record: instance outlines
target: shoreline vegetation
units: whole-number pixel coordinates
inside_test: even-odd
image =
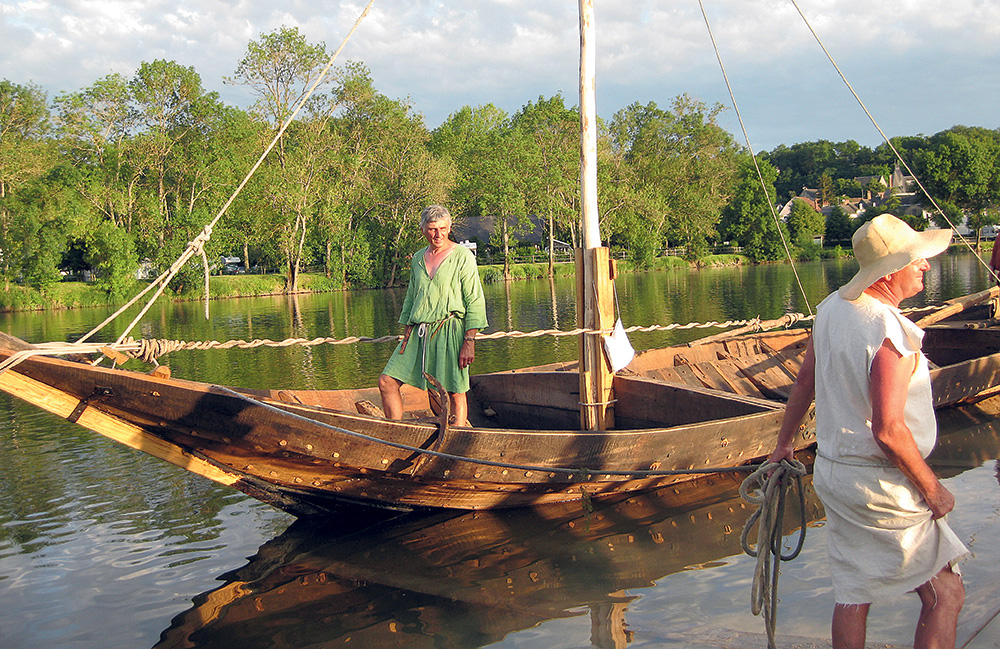
[[[415,220],[427,204],[447,205],[454,218],[455,236],[473,242],[483,261],[533,262],[540,252],[579,244],[580,113],[561,93],[528,101],[512,114],[491,103],[460,107],[433,130],[411,100],[383,95],[364,61],[350,61],[326,75],[326,85],[292,121],[293,99],[312,87],[330,57],[324,43],[312,43],[296,28],[283,27],[251,41],[227,82],[244,86],[259,97],[250,108],[230,106],[204,84],[196,69],[163,59],[142,62],[132,76],[114,72],[86,87],[51,98],[35,84],[0,79],[0,310],[22,310],[122,304],[144,286],[135,278],[158,274],[194,244],[209,264],[247,268],[245,280],[214,280],[213,296],[290,294],[397,285],[407,270],[407,256],[424,244]],[[934,135],[899,136],[872,149],[853,140],[797,143],[754,154],[719,123],[725,108],[682,92],[666,106],[638,100],[598,123],[598,209],[603,242],[614,251],[627,251],[634,268],[663,268],[662,251],[681,251],[694,266],[713,265],[709,252],[735,252],[752,264],[843,255],[820,245],[847,244],[856,228],[879,213],[893,213],[917,230],[963,224],[978,236],[989,236],[1000,222],[1000,129],[958,125]],[[169,300],[195,299],[204,285],[200,269],[186,265],[171,282]],[[95,278],[99,286],[68,286],[64,279]],[[281,278],[252,274],[253,269],[281,269]],[[483,281],[497,281],[498,268],[486,269]],[[273,61],[285,61],[294,70],[274,69]],[[549,276],[523,267],[524,277]],[[284,123],[280,146],[269,148]]]
[[[42,291],[23,285],[12,284],[6,288],[0,287],[0,313],[60,310],[114,306],[121,306],[147,286],[148,282],[134,279],[133,289],[125,299],[113,299],[94,282],[71,281],[59,282]],[[209,281],[210,300],[337,292],[355,290],[383,290],[385,287],[345,287],[322,273],[303,273],[299,276],[298,291],[286,291],[286,275],[279,273],[257,275],[211,275]],[[671,256],[657,257],[652,264],[639,266],[626,258],[617,262],[619,272],[641,272],[786,262],[755,262],[740,254],[711,254],[691,261],[681,257]],[[510,266],[511,281],[544,279],[549,276],[547,262],[515,263]],[[167,289],[161,298],[173,302],[204,300],[203,280],[194,288],[178,293]],[[478,266],[481,280],[486,284],[503,282],[503,264]],[[817,258],[848,258],[852,256],[851,251],[838,246],[834,248],[825,248]],[[572,262],[557,262],[554,266],[554,277],[574,276],[576,268]],[[985,241],[981,246],[981,254],[991,254],[993,242]],[[966,249],[961,243],[953,243],[950,250]]]
[[[145,281],[135,279],[133,289],[125,299],[114,300],[93,282],[71,281],[59,282],[42,291],[27,286],[12,284],[5,289],[0,285],[0,312],[21,312],[116,306],[124,304],[149,284]],[[258,275],[211,275],[209,281],[210,300],[221,299],[335,292],[347,290],[365,290],[370,287],[343,287],[336,279],[327,277],[322,273],[302,273],[299,277],[298,290],[291,292],[286,290],[286,275],[279,273]],[[619,272],[638,272],[667,269],[743,265],[751,262],[745,257],[735,254],[714,254],[692,261],[677,257],[660,257],[649,267],[637,268],[635,264],[627,260],[618,260]],[[510,264],[511,281],[548,278],[548,262]],[[194,288],[178,293],[167,290],[161,298],[175,302],[204,300],[203,280]],[[503,265],[479,265],[480,276],[484,283],[503,282]],[[554,265],[554,277],[572,276],[576,271],[572,262],[559,262]]]

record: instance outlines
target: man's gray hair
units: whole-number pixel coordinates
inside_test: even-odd
[[[431,205],[424,208],[421,213],[420,220],[420,224],[421,228],[425,227],[431,223],[432,223],[444,220],[451,220],[452,218],[448,209],[441,205]]]

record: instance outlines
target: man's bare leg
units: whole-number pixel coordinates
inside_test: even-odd
[[[834,649],[863,649],[866,638],[866,627],[870,604],[844,604],[836,603],[832,623],[832,643]]]
[[[403,409],[402,400],[400,390],[402,386],[402,382],[386,374],[381,374],[378,381],[378,385],[382,402],[383,411],[387,419],[398,420],[402,419]]]
[[[918,587],[916,591],[921,600],[922,607],[915,634],[914,649],[953,649],[955,645],[957,624],[959,614],[964,603],[965,591],[961,577],[946,566],[928,582]]]
[[[468,418],[468,405],[466,393],[449,393],[450,401],[450,414],[454,416],[455,426],[465,427],[469,425]]]

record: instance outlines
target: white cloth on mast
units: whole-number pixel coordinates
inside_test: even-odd
[[[613,373],[625,367],[632,361],[635,355],[635,351],[628,338],[621,319],[618,318],[612,334],[603,336],[604,348]]]

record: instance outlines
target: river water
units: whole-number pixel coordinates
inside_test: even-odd
[[[754,560],[742,553],[738,536],[751,509],[739,499],[733,480],[714,478],[596,508],[558,507],[519,512],[398,516],[388,521],[356,516],[321,521],[302,521],[5,396],[0,399],[0,648],[46,647],[406,647],[465,648],[764,647],[762,620],[748,611]],[[616,282],[621,315],[626,326],[778,317],[787,311],[806,312],[857,270],[851,261],[799,263],[797,281],[788,265],[622,274]],[[948,519],[972,552],[963,565],[968,593],[959,639],[972,637],[1000,603],[1000,405],[988,403],[939,415],[942,440],[932,459],[959,503]],[[143,336],[188,340],[395,335],[401,291],[363,291],[337,294],[213,301],[208,320],[198,304],[164,304],[155,306],[136,332]],[[175,353],[165,358],[176,377],[247,387],[331,388],[374,384],[392,344],[362,344]],[[784,641],[826,642],[832,600],[820,509],[806,483],[808,532],[803,553],[781,570],[778,630]],[[486,286],[491,332],[575,327],[572,278]],[[548,337],[480,342],[474,371],[486,372],[574,358],[578,349],[575,337]],[[0,329],[34,342],[75,339],[107,316],[101,309],[0,315]],[[986,287],[989,279],[971,254],[952,254],[933,260],[925,294],[907,305],[935,302]],[[910,646],[918,601],[911,595],[873,606],[868,641]],[[683,329],[630,335],[637,350],[688,340],[718,329]],[[1000,646],[988,630],[976,638],[974,647]]]

